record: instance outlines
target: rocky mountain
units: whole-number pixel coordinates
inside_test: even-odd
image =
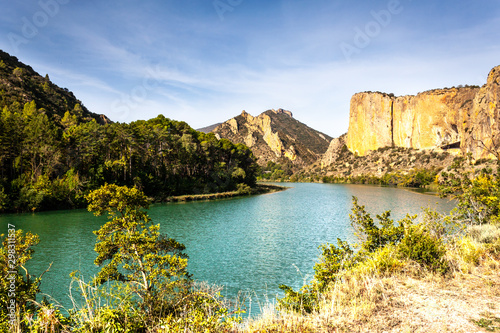
[[[61,88],[51,82],[47,74],[44,78],[31,67],[20,62],[16,57],[12,56],[7,53],[0,50],[0,110],[5,107],[22,109],[24,104],[30,102],[34,101],[38,109],[42,108],[46,114],[56,121],[60,121],[64,116],[66,112],[82,121],[87,121],[94,118],[100,124],[112,122],[106,116],[97,114],[91,112],[76,98],[72,92],[65,88]]]
[[[217,123],[215,124],[201,128],[195,130],[205,133],[209,133],[211,132],[220,125],[223,123]]]
[[[269,110],[255,117],[244,111],[240,115],[229,120],[218,126],[212,131],[218,137],[227,139],[234,143],[241,143],[247,145],[252,151],[257,160],[260,165],[265,165],[270,161],[280,163],[292,163],[295,167],[299,168],[315,162],[325,153],[332,138],[325,134],[317,131],[300,122],[293,118],[292,112],[281,109],[276,110]]]
[[[385,147],[398,147],[418,149],[442,149],[456,153],[472,153],[474,158],[486,157],[499,149],[500,141],[499,113],[500,101],[500,66],[491,69],[487,82],[483,87],[465,87],[433,90],[421,93],[415,96],[408,96],[396,97],[390,94],[368,92],[355,94],[351,99],[349,129],[347,135],[346,143],[349,150],[360,155]]]

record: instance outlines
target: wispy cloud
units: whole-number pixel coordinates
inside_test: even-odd
[[[269,108],[290,108],[298,119],[331,135],[337,135],[346,131],[351,94],[366,90],[392,92],[396,94],[414,94],[428,89],[461,84],[483,84],[490,68],[499,64],[500,46],[494,42],[500,29],[499,9],[494,0],[484,0],[481,6],[463,3],[399,0],[402,11],[392,15],[389,24],[383,24],[367,45],[347,61],[340,47],[341,43],[352,43],[358,31],[364,29],[375,20],[374,14],[387,10],[392,0],[346,2],[318,1],[246,1],[227,14],[221,21],[211,2],[198,0],[181,3],[147,0],[141,6],[128,2],[109,1],[84,3],[71,1],[37,38],[24,48],[18,56],[42,73],[48,73],[55,82],[72,90],[92,111],[105,113],[114,120],[125,121],[148,118],[162,113],[169,117],[186,121],[196,128],[228,119],[243,110],[257,114]],[[31,7],[11,2],[5,11],[10,16],[0,24],[0,36],[4,36],[17,24],[10,18],[30,14]],[[0,46],[8,49],[9,45],[0,37]]]

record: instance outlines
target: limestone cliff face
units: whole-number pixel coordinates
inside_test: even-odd
[[[493,69],[490,73],[487,84],[481,88],[471,87],[431,90],[414,96],[397,97],[380,93],[360,93],[353,96],[351,100],[349,128],[347,139],[347,146],[352,152],[356,152],[360,155],[365,155],[368,151],[389,146],[420,149],[451,148],[460,149],[462,153],[471,152],[476,159],[488,155],[487,151],[500,146],[499,107],[500,85],[500,66]]]
[[[347,146],[352,152],[356,152],[360,155],[364,155],[369,150],[373,150],[379,147],[392,146],[392,114],[393,98],[387,94],[377,93],[357,93],[351,99],[349,130],[347,136]]]
[[[314,130],[294,119],[291,112],[281,109],[276,110],[269,110],[255,117],[244,111],[238,116],[229,120],[215,128],[213,131],[218,137],[227,139],[235,143],[242,143],[246,145],[251,149],[260,165],[266,165],[268,161],[278,162],[282,163],[288,161],[297,166],[304,166],[313,163],[318,160],[321,156],[328,148],[331,137]]]
[[[328,149],[323,156],[320,162],[321,169],[322,167],[328,166],[336,162],[342,151],[342,148],[345,146],[346,142],[346,138],[347,134],[345,134],[337,138],[335,138],[331,141]]]
[[[479,88],[457,88],[437,90],[421,93],[416,96],[407,96],[395,98],[393,106],[393,139],[394,146],[399,147],[422,149],[430,149],[458,143],[463,135],[462,123],[468,113],[478,89]]]
[[[467,153],[472,153],[475,158],[485,157],[491,154],[499,156],[500,150],[500,66],[494,68],[490,71],[486,85],[483,86],[476,95],[467,116],[464,120],[463,124],[464,138],[462,142],[462,150]]]

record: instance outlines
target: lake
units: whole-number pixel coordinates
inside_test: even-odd
[[[320,253],[317,246],[328,242],[333,243],[338,238],[355,241],[348,217],[352,206],[352,196],[357,196],[361,204],[374,216],[391,209],[393,218],[400,219],[408,213],[415,214],[420,213],[422,207],[430,207],[442,212],[449,212],[456,204],[447,200],[402,189],[356,185],[294,183],[281,185],[292,187],[288,190],[269,194],[216,201],[162,204],[151,206],[149,213],[154,223],[160,223],[162,232],[186,245],[186,252],[189,256],[188,269],[195,279],[224,286],[223,294],[230,299],[235,298],[239,291],[247,291],[251,297],[251,314],[257,314],[266,300],[273,301],[280,291],[278,285],[285,284],[298,288],[312,278],[314,264]],[[93,265],[95,236],[92,231],[98,229],[105,221],[105,217],[96,217],[84,210],[75,210],[25,214],[14,214],[0,215],[0,233],[6,233],[8,223],[14,224],[17,229],[28,230],[40,236],[40,242],[29,268],[32,273],[42,273],[52,261],[52,269],[43,277],[42,290],[68,308],[71,304],[68,297],[70,279],[69,274],[75,270],[80,270],[85,278],[89,280],[98,269]]]

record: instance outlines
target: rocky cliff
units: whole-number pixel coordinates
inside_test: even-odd
[[[319,164],[322,169],[324,166],[328,166],[334,163],[339,157],[342,153],[343,147],[345,146],[346,142],[346,138],[347,134],[344,134],[340,136],[340,137],[332,139],[328,148],[324,155],[322,157]]]
[[[312,163],[318,160],[327,149],[332,138],[325,134],[319,132],[294,119],[292,112],[281,109],[276,110],[269,110],[255,117],[244,111],[240,115],[225,122],[215,128],[212,132],[221,138],[225,138],[235,143],[242,143],[246,145],[251,149],[260,165],[266,165],[269,161],[281,163],[286,163],[290,162],[297,167],[301,167]]]
[[[389,146],[420,149],[455,149],[464,153],[472,153],[475,158],[484,157],[499,146],[500,137],[499,118],[499,96],[500,66],[495,68],[490,72],[487,83],[482,87],[468,87],[432,90],[413,96],[396,97],[392,94],[374,93],[360,93],[353,96],[351,100],[349,128],[347,136],[347,146],[350,151],[363,155],[372,150]]]

